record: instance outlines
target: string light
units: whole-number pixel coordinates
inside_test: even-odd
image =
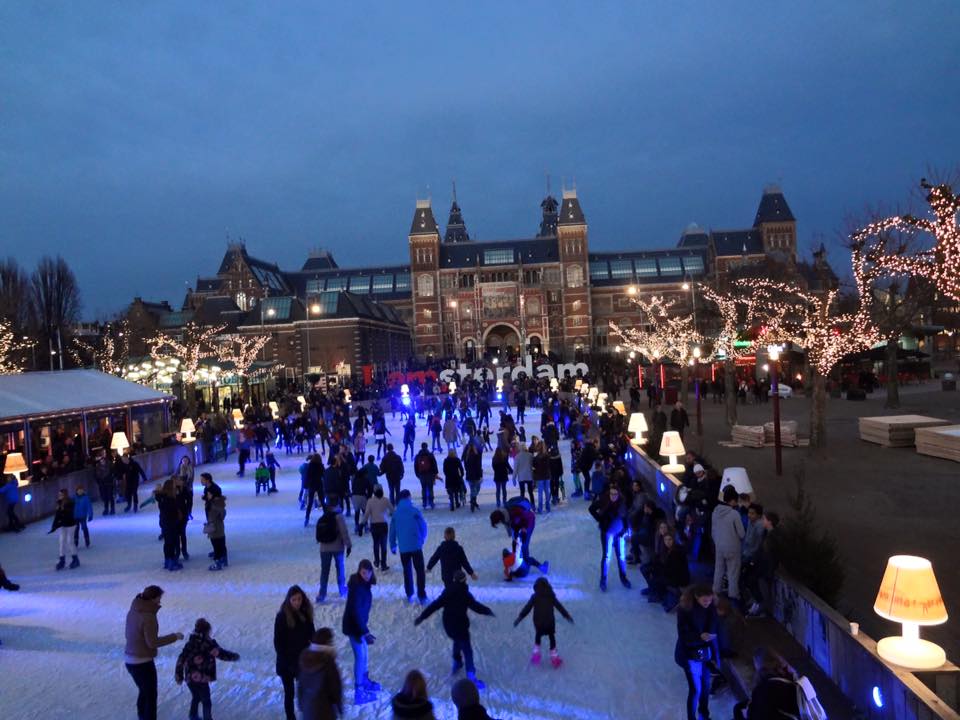
[[[223,325],[204,327],[191,321],[182,327],[182,339],[177,339],[159,331],[155,336],[148,341],[151,357],[158,359],[163,358],[165,349],[171,350],[180,360],[179,370],[185,383],[192,384],[196,381],[202,360],[219,357],[218,352],[218,347],[214,340],[227,326]]]
[[[613,321],[608,324],[612,332],[621,338],[623,347],[647,357],[650,361],[669,360],[684,365],[693,357],[693,348],[703,343],[703,336],[696,330],[692,315],[675,312],[676,299],[666,299],[662,296],[653,296],[647,301],[639,297],[631,297],[630,301],[639,308],[648,329],[632,327],[623,327]],[[710,357],[700,357],[704,362],[710,361]]]
[[[129,324],[125,319],[115,323],[107,323],[100,335],[94,343],[89,343],[79,338],[74,338],[75,349],[69,350],[77,364],[85,364],[88,357],[101,372],[122,376],[129,359]]]
[[[851,237],[854,252],[862,251],[870,238],[891,231],[901,231],[909,234],[926,233],[934,237],[934,248],[910,253],[878,253],[869,258],[860,258],[897,275],[910,275],[925,278],[933,282],[939,291],[956,301],[960,301],[960,229],[957,224],[957,214],[960,209],[960,198],[947,183],[934,185],[921,178],[920,187],[928,192],[925,198],[933,218],[921,218],[908,214],[892,216],[870,224],[854,233]]]
[[[30,346],[18,340],[11,323],[4,319],[0,318],[0,374],[15,374],[23,371],[24,367],[19,358],[20,351]]]
[[[231,335],[217,345],[218,357],[221,362],[229,362],[233,364],[237,375],[244,378],[249,375],[250,369],[256,360],[260,350],[270,341],[270,335]]]

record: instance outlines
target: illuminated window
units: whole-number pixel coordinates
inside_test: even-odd
[[[692,274],[696,274],[703,273],[704,269],[703,261],[700,256],[683,257],[683,267],[685,272]]]
[[[398,273],[396,276],[396,285],[395,287],[396,291],[409,291],[411,287],[410,273]]]
[[[567,286],[570,288],[578,288],[583,286],[584,279],[582,266],[574,265],[567,268]]]
[[[368,294],[370,290],[370,276],[352,276],[349,280],[349,291],[361,294]]]
[[[610,276],[614,279],[633,279],[633,266],[631,260],[610,260]]]
[[[434,296],[434,285],[433,278],[429,275],[421,275],[418,279],[417,292],[420,297],[430,297]]]
[[[664,257],[659,260],[660,271],[661,275],[682,275],[683,271],[681,265],[680,258],[674,257]]]
[[[591,281],[598,280],[605,280],[609,279],[609,274],[608,263],[605,261],[590,261],[590,277]]]
[[[496,249],[484,251],[484,265],[511,264],[515,262],[514,257],[514,251],[511,249]]]
[[[347,278],[330,278],[327,280],[326,289],[328,291],[338,291],[346,289],[347,282]]]
[[[388,293],[393,291],[393,277],[392,273],[387,275],[382,275],[374,276],[372,284],[372,293]]]

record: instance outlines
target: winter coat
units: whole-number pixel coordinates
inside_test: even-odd
[[[678,588],[683,588],[690,584],[690,575],[686,552],[682,545],[675,543],[673,547],[667,553],[663,562],[664,574],[664,581],[667,587]]]
[[[417,455],[414,461],[415,475],[422,480],[428,480],[436,478],[439,472],[436,460],[432,453],[426,450],[421,450]]]
[[[502,460],[494,459],[492,465],[494,477],[494,481],[498,483],[507,483],[509,474],[513,471],[505,454]]]
[[[535,590],[526,604],[519,613],[515,624],[519,624],[532,610],[534,626],[538,632],[549,633],[555,632],[555,619],[554,608],[566,619],[572,622],[572,618],[566,609],[560,602],[552,590],[542,591]]]
[[[468,707],[458,709],[457,720],[498,720],[488,714],[487,710],[481,705],[479,704]]]
[[[280,676],[287,675],[296,676],[299,667],[298,662],[301,653],[309,644],[315,630],[313,621],[292,610],[294,622],[293,628],[288,623],[285,613],[282,609],[276,614],[274,632],[274,646],[276,654],[276,674]]]
[[[414,507],[409,497],[398,501],[395,512],[391,518],[389,530],[389,544],[392,552],[396,552],[398,548],[400,553],[419,551],[426,540],[428,532],[427,524],[420,510]]]
[[[159,514],[159,521],[161,529],[165,532],[173,531],[178,529],[181,523],[181,518],[179,505],[175,497],[171,497],[163,493],[157,493],[156,498]]]
[[[141,478],[145,482],[148,480],[143,470],[136,460],[130,459],[128,464],[122,461],[118,461],[118,474],[124,477],[126,482],[126,486],[128,489],[137,487]]]
[[[761,543],[758,559],[758,568],[762,577],[769,578],[773,577],[778,567],[782,551],[781,548],[781,531],[778,527],[766,532]]]
[[[527,450],[521,447],[515,458],[515,474],[514,479],[519,482],[532,482],[533,478],[533,455]]]
[[[365,581],[358,572],[349,577],[346,605],[342,622],[342,630],[344,634],[354,640],[358,640],[369,633],[368,624],[372,603],[372,586],[375,582],[375,577],[371,576],[371,582]]]
[[[742,555],[745,560],[755,560],[760,551],[765,532],[762,519],[759,518],[748,525],[742,545]]]
[[[265,467],[258,467],[255,471],[254,475],[256,483],[268,483],[270,479],[270,471],[268,467],[264,466]]]
[[[323,473],[322,480],[322,492],[327,496],[335,495],[339,497],[342,493],[343,488],[343,475],[341,466],[330,464]]]
[[[74,496],[74,516],[76,520],[85,520],[92,521],[94,517],[92,503],[89,495],[85,494],[81,495],[78,494]]]
[[[157,613],[159,609],[158,603],[144,599],[138,594],[132,602],[126,618],[125,631],[125,655],[132,658],[155,658],[159,647],[174,643],[177,639],[176,634],[158,635]]]
[[[792,678],[777,675],[760,679],[752,692],[747,714],[747,720],[763,720],[769,718],[784,718],[800,716],[797,700],[798,685]]]
[[[717,634],[719,621],[715,605],[704,608],[695,600],[692,609],[677,608],[677,624],[678,636],[675,647],[675,662],[683,668],[698,650],[705,649],[709,652],[712,660],[719,662],[716,641],[705,642],[701,638],[702,633]]]
[[[414,622],[418,625],[438,610],[442,610],[442,621],[443,627],[448,637],[453,640],[469,638],[469,625],[468,610],[472,610],[479,614],[493,616],[493,611],[475,599],[465,582],[456,582],[444,588],[440,596],[427,606]]]
[[[427,563],[427,571],[431,570],[439,560],[441,568],[441,576],[445,585],[454,582],[454,576],[458,570],[463,569],[467,575],[473,575],[474,571],[467,558],[463,547],[455,540],[444,540],[438,547]]]
[[[564,469],[563,464],[562,457],[558,449],[554,449],[549,456],[551,478],[562,478]]]
[[[460,433],[455,420],[451,417],[446,420],[443,426],[443,437],[446,442],[455,442],[459,440]]]
[[[329,509],[325,508],[317,525],[317,541],[320,545],[320,552],[340,553],[352,548],[349,532],[343,515],[338,508]],[[319,537],[320,523],[322,519],[328,515],[328,513],[332,513],[335,517],[337,526],[338,536],[333,542],[321,542]]]
[[[388,451],[384,456],[379,467],[380,474],[387,476],[388,482],[398,483],[404,475],[404,467],[403,462],[399,455],[393,451]]]
[[[455,456],[448,456],[443,463],[443,471],[446,488],[457,490],[462,483],[465,473],[464,467],[460,459]]]
[[[225,499],[222,495],[214,498],[210,501],[207,519],[207,523],[204,526],[204,532],[212,539],[225,537],[225,529],[224,524],[226,512],[225,503]]]
[[[370,498],[367,502],[363,517],[363,523],[370,522],[371,524],[384,523],[388,522],[388,515],[392,515],[394,511],[394,507],[387,497],[383,497],[379,498],[375,496]]]
[[[690,425],[688,414],[684,408],[674,408],[671,413],[670,418],[670,429],[683,433],[684,429]]]
[[[483,476],[482,455],[478,452],[467,452],[464,456],[464,465],[466,478],[468,482],[477,482],[481,481]]]
[[[579,468],[585,477],[589,477],[597,458],[597,451],[595,446],[591,443],[586,443],[582,448],[580,452],[579,463]]]
[[[737,509],[725,504],[719,504],[712,513],[712,537],[717,553],[727,555],[741,555],[741,542],[745,535],[743,524]]]
[[[532,534],[535,528],[536,522],[536,516],[532,509],[530,502],[522,498],[514,497],[507,501],[505,508],[501,512],[501,516],[506,519],[508,527],[508,532],[516,539],[520,532],[525,532],[529,538]]]
[[[590,492],[594,495],[601,495],[607,484],[607,478],[603,470],[594,470],[590,476]]]
[[[74,503],[73,499],[69,498],[62,502],[58,501],[52,523],[51,532],[55,531],[61,527],[74,527],[77,523],[75,516]]]
[[[626,517],[627,511],[623,497],[619,496],[615,502],[610,501],[609,496],[600,495],[595,498],[588,509],[590,513],[598,523],[602,534],[623,535],[627,529]]]
[[[539,452],[533,457],[532,466],[532,475],[534,481],[549,480],[551,476],[550,471],[550,459],[546,452]]]
[[[377,482],[379,472],[376,463],[370,462],[365,465],[357,471],[353,478],[351,490],[351,494],[357,496],[362,496],[367,498],[372,497],[373,487]]]
[[[196,683],[207,683],[216,681],[216,660],[235,661],[239,659],[239,654],[221,648],[215,640],[207,636],[194,632],[189,637],[176,662],[175,679],[178,685],[184,681]]]
[[[20,501],[19,484],[15,477],[1,487],[2,495],[8,505],[14,505]]]
[[[324,490],[325,480],[325,469],[322,461],[318,454],[315,458],[306,464],[306,487],[310,490],[319,493]]]
[[[413,699],[401,694],[397,694],[392,699],[391,704],[394,720],[436,720],[433,711],[433,705],[429,700]]]
[[[300,654],[297,663],[298,671],[297,698],[302,720],[334,720],[342,715],[342,679],[336,661],[336,652],[335,647],[309,644]]]

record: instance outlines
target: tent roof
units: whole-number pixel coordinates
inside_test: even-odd
[[[94,370],[81,370],[54,372],[33,372],[11,375],[0,375],[0,421],[38,416],[62,414],[108,407],[126,406],[173,400],[172,396],[120,378]]]

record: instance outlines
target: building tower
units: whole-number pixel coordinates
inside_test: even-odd
[[[431,202],[427,200],[417,200],[409,237],[409,242],[413,307],[414,353],[418,357],[423,358],[439,355],[442,351],[442,318],[438,268],[440,240],[439,230],[432,211]]]
[[[762,232],[764,254],[794,265],[797,260],[796,221],[780,188],[775,185],[768,185],[764,190],[755,219],[754,226]]]
[[[457,202],[456,191],[456,187],[454,183],[453,188],[453,198],[448,221],[444,238],[444,243],[454,243],[469,242],[470,238],[466,230],[464,221],[461,210]]]
[[[575,189],[562,191],[562,202],[556,226],[562,277],[563,333],[562,341],[563,353],[565,357],[576,357],[590,349],[592,318],[589,284],[588,242],[587,225]],[[551,345],[556,346],[556,338],[551,338]]]
[[[541,204],[542,214],[542,220],[536,237],[555,237],[557,233],[558,215],[558,204],[556,199],[548,193]]]

